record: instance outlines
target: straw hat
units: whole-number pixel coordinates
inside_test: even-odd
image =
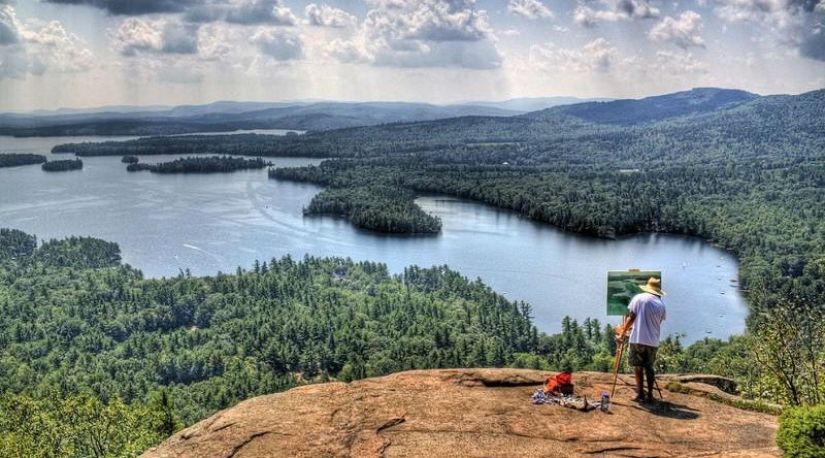
[[[646,285],[640,286],[640,288],[644,291],[661,297],[667,294],[661,290],[661,281],[659,278],[651,277],[648,280]]]

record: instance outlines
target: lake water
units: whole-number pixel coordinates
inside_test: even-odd
[[[358,230],[339,217],[303,217],[302,210],[322,188],[312,185],[269,180],[264,170],[202,175],[169,175],[127,172],[119,157],[83,157],[84,167],[81,171],[45,173],[37,165],[0,169],[0,227],[16,228],[37,235],[40,240],[75,235],[99,237],[120,244],[124,261],[142,270],[147,277],[172,276],[187,268],[196,276],[235,271],[237,265],[249,269],[255,261],[290,255],[299,259],[305,255],[346,257],[383,262],[396,274],[409,265],[447,265],[472,279],[478,278],[512,300],[522,300],[532,304],[536,325],[545,332],[559,332],[561,320],[566,314],[581,321],[588,316],[618,324],[618,317],[606,317],[606,271],[633,268],[662,270],[668,318],[663,325],[663,334],[683,334],[686,344],[707,336],[722,338],[743,332],[747,307],[736,286],[738,267],[735,257],[696,238],[648,234],[610,241],[579,236],[521,218],[513,213],[478,203],[436,196],[423,196],[416,201],[424,210],[443,219],[442,234],[429,237],[389,236]],[[0,138],[0,151],[46,154],[53,145],[67,141],[102,141],[108,138]],[[317,164],[318,159],[271,159],[279,167]],[[162,162],[178,156],[145,156],[143,162]]]

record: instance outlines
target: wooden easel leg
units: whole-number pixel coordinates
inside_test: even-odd
[[[623,353],[624,343],[624,339],[618,343],[616,354],[616,358],[614,362],[614,379],[612,388],[611,393],[611,398],[613,398],[615,394],[615,390],[617,382],[618,374],[621,364]]]
[[[660,388],[657,380],[655,376],[653,378],[655,386],[659,394],[661,400],[664,401],[664,400],[661,389]]]

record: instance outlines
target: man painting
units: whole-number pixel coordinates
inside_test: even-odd
[[[644,292],[635,295],[628,306],[629,316],[626,327],[633,326],[629,340],[630,345],[629,362],[634,368],[634,373],[637,389],[637,394],[634,400],[640,402],[653,401],[654,373],[653,365],[655,361],[660,339],[660,324],[666,317],[666,309],[661,297],[666,294],[661,289],[661,279],[652,277],[648,279],[646,285],[640,287]],[[644,390],[645,378],[647,382],[647,396]]]

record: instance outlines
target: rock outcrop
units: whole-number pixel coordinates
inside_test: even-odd
[[[313,458],[336,457],[358,458],[431,457],[544,457],[567,458],[600,457],[638,457],[771,458],[780,457],[774,441],[777,419],[770,415],[740,410],[700,396],[663,390],[664,401],[654,405],[632,403],[632,377],[621,375],[608,413],[597,410],[584,411],[555,405],[533,405],[531,395],[541,386],[549,373],[530,370],[500,369],[454,369],[450,370],[412,371],[350,383],[331,383],[308,386],[244,401],[180,432],[157,447],[144,453],[141,458]],[[602,391],[612,389],[613,375],[600,373],[574,373],[575,395],[598,400]]]

